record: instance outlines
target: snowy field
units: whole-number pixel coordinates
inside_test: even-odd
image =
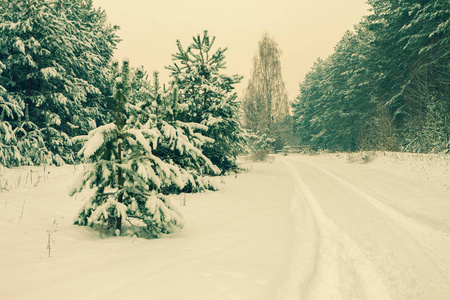
[[[365,154],[327,154],[315,156],[275,156],[271,163],[243,164],[248,172],[221,178],[221,191],[175,196],[186,219],[186,228],[157,240],[147,240],[128,237],[103,238],[89,229],[71,225],[89,191],[69,198],[67,190],[82,167],[73,166],[0,170],[0,295],[1,300],[32,299],[255,299],[420,299],[441,300],[450,299],[450,157],[442,155],[422,155],[387,153]]]

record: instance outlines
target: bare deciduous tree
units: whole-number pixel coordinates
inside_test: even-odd
[[[283,139],[283,132],[278,131],[290,130],[289,126],[279,126],[289,119],[289,108],[288,97],[285,85],[282,78],[281,67],[281,52],[275,40],[266,33],[265,34],[259,44],[258,50],[253,59],[253,67],[246,91],[242,102],[244,126],[256,133],[261,132],[269,131],[270,136],[276,139]]]

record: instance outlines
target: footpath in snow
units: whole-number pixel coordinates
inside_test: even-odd
[[[450,177],[448,156],[379,154],[375,158],[342,154],[314,156],[276,156],[272,162],[246,165],[248,172],[223,178],[220,191],[176,196],[174,201],[180,203],[186,222],[186,228],[157,240],[147,240],[128,237],[103,238],[86,228],[71,225],[87,196],[87,192],[72,198],[67,195],[68,188],[82,167],[41,168],[0,171],[0,186],[9,189],[0,193],[0,299],[281,299],[448,299],[450,292]]]

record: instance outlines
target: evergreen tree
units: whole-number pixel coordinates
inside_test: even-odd
[[[104,12],[92,9],[92,1],[77,0],[73,1],[62,0],[48,1],[42,0],[8,1],[0,0],[0,27],[2,31],[0,38],[0,60],[5,66],[0,83],[6,89],[7,99],[14,99],[22,108],[22,116],[28,111],[28,118],[25,125],[18,120],[10,120],[12,127],[23,132],[19,138],[34,136],[44,143],[44,156],[38,155],[22,163],[52,163],[73,162],[70,137],[87,132],[96,126],[96,121],[103,119],[98,99],[103,91],[99,90],[107,79],[107,65],[117,42],[114,29],[106,26]]]
[[[240,82],[241,77],[237,75],[229,76],[222,73],[225,68],[225,58],[224,54],[227,49],[220,48],[212,53],[215,37],[211,38],[205,30],[203,34],[193,38],[193,43],[185,50],[177,40],[178,52],[173,57],[174,64],[168,68],[171,72],[172,84],[177,91],[179,102],[177,108],[176,119],[184,123],[197,123],[208,127],[205,135],[215,141],[206,143],[202,148],[204,154],[217,166],[224,172],[237,168],[235,161],[241,147],[243,140],[242,130],[238,121],[238,108],[237,95],[234,91],[234,85]]]
[[[128,103],[131,90],[131,81],[128,61],[124,61],[120,72],[118,72],[118,64],[114,63],[114,87],[113,98],[116,104],[115,117],[115,122],[98,127],[89,133],[88,140],[80,151],[81,155],[94,161],[84,173],[82,179],[76,184],[72,193],[79,191],[87,184],[95,188],[95,194],[84,206],[75,222],[76,225],[90,226],[110,234],[114,232],[118,233],[132,234],[144,237],[157,237],[162,233],[170,233],[176,228],[183,227],[184,222],[180,212],[173,206],[168,198],[159,192],[161,185],[170,183],[183,185],[183,180],[179,179],[180,171],[176,166],[169,165],[153,154],[158,145],[159,132],[151,118],[142,123],[134,118],[127,118]],[[122,230],[122,225],[126,226],[126,230]]]
[[[178,93],[176,88],[166,91],[162,91],[159,84],[157,72],[154,75],[154,84],[152,88],[151,98],[156,104],[156,109],[157,127],[161,133],[160,145],[156,151],[156,155],[160,157],[167,163],[178,166],[183,173],[183,176],[189,180],[184,186],[182,191],[187,192],[198,192],[208,189],[213,190],[217,189],[214,183],[209,178],[206,174],[215,175],[220,174],[220,169],[205,155],[201,149],[207,144],[214,143],[214,140],[203,135],[208,131],[208,127],[199,123],[191,122],[184,122],[178,119],[179,108],[178,99]],[[167,192],[178,192],[177,187],[172,185],[162,189]]]
[[[109,101],[104,101],[105,97],[111,95],[111,87],[109,83],[109,64],[112,58],[117,45],[120,40],[115,33],[119,27],[108,25],[105,11],[99,8],[94,8],[91,0],[77,0],[73,1],[61,0],[57,0],[55,4],[55,12],[63,16],[63,22],[66,28],[65,31],[70,33],[76,37],[76,41],[72,41],[73,49],[71,55],[71,64],[69,68],[76,78],[80,79],[91,85],[95,90],[86,89],[84,96],[85,98],[85,103],[76,120],[75,126],[70,126],[73,134],[83,134],[87,132],[98,124],[103,124],[109,122],[112,116],[108,114],[111,107],[105,106]]]
[[[6,166],[15,165],[23,159],[20,153],[19,149],[17,145],[17,140],[12,126],[8,120],[18,118],[22,116],[22,109],[21,107],[14,98],[7,100],[6,91],[0,84],[0,165]],[[5,67],[0,60],[0,75]]]

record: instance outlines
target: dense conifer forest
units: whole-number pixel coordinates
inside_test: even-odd
[[[300,93],[293,104],[295,128],[295,132],[300,144],[313,150],[326,149],[337,151],[382,150],[417,152],[448,152],[450,148],[450,6],[448,0],[418,1],[402,1],[368,0],[372,11],[355,26],[355,30],[346,32],[335,48],[335,52],[325,59],[318,59],[303,81],[300,85]]]

